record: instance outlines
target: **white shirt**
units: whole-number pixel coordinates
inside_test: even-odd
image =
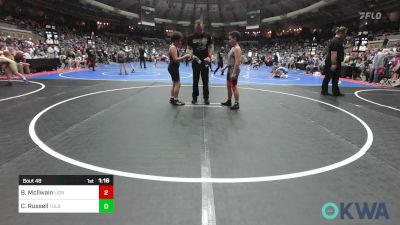
[[[31,54],[28,52],[26,52],[23,54],[25,59],[32,59]]]

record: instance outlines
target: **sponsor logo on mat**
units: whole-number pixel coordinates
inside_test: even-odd
[[[364,202],[339,202],[341,203],[328,202],[323,205],[321,209],[321,213],[323,218],[327,220],[332,220],[336,219],[345,220],[388,220],[390,219],[388,211],[385,202],[374,202],[370,203]]]

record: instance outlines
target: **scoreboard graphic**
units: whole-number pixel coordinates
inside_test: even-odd
[[[141,23],[144,25],[151,26],[155,26],[155,19],[154,21],[155,15],[155,9],[150,7],[144,6],[142,6],[141,9]]]
[[[257,10],[253,11],[249,11],[247,14],[247,22],[246,29],[259,29],[260,25],[260,10]]]
[[[46,25],[45,27],[46,31],[45,32],[46,40],[46,44],[51,45],[57,45],[59,44],[58,39],[59,39],[58,34],[56,30],[55,26],[51,25]]]
[[[357,36],[354,38],[354,42],[352,50],[352,52],[365,52],[368,48],[368,31],[361,31],[363,32],[359,32]]]
[[[113,213],[114,209],[114,195],[113,176],[95,175],[19,175],[19,181],[18,194],[19,198],[18,205],[19,213]]]

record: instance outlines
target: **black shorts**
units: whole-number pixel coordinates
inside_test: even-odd
[[[174,66],[170,66],[168,67],[168,71],[170,74],[171,78],[173,82],[179,82],[180,80],[179,67]]]
[[[126,62],[125,61],[124,59],[123,59],[118,59],[117,62],[121,64]]]

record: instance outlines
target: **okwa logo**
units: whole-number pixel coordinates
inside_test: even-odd
[[[351,220],[355,219],[364,220],[389,220],[389,214],[385,203],[379,202],[368,203],[364,202],[363,203],[355,202],[350,202],[346,203],[342,202],[338,205],[338,204],[331,202],[327,202],[329,203],[324,204],[321,210],[322,217],[328,220],[333,220],[339,217],[339,219],[344,220],[346,219]]]

